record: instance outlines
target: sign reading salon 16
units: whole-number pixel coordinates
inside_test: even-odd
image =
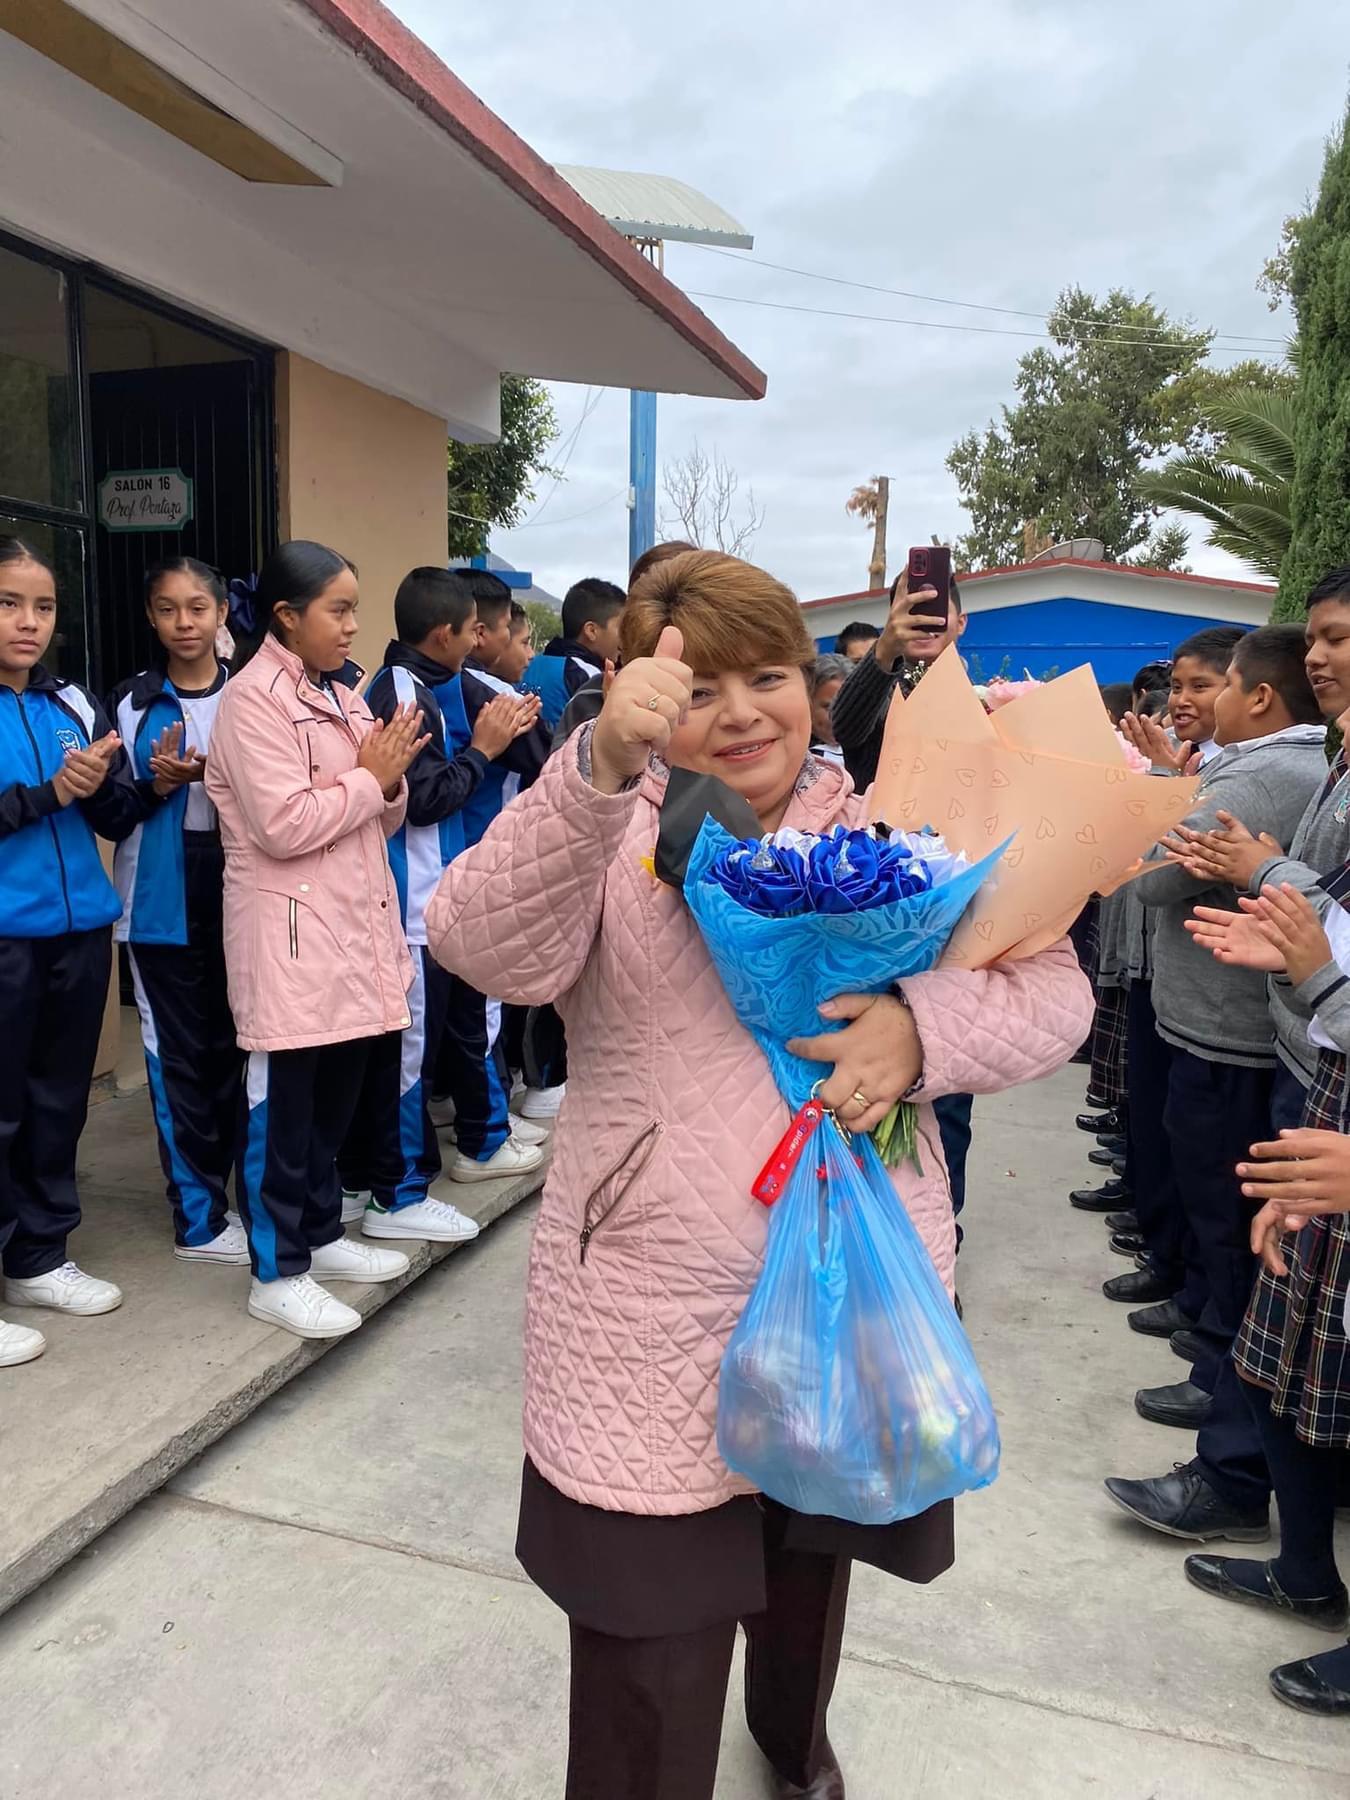
[[[116,532],[178,531],[194,517],[194,482],[176,467],[158,469],[109,471],[98,485],[98,519],[108,530]]]

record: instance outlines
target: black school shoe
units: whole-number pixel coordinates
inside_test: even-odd
[[[1343,1584],[1333,1595],[1312,1599],[1294,1599],[1285,1594],[1274,1575],[1272,1562],[1241,1564],[1244,1569],[1259,1573],[1263,1586],[1260,1590],[1233,1579],[1229,1572],[1236,1559],[1194,1553],[1185,1559],[1184,1569],[1188,1580],[1203,1591],[1218,1597],[1282,1612],[1316,1628],[1342,1635],[1350,1623],[1350,1596]]]
[[[1203,1359],[1209,1352],[1209,1348],[1194,1331],[1184,1328],[1170,1333],[1170,1346],[1173,1352],[1184,1361],[1194,1364]]]
[[[1117,1231],[1112,1233],[1109,1242],[1109,1247],[1112,1252],[1120,1256],[1136,1258],[1142,1257],[1146,1249],[1145,1239],[1139,1231]]]
[[[1110,1233],[1137,1233],[1139,1229],[1138,1215],[1132,1209],[1105,1215],[1104,1224]]]
[[[1144,1335],[1170,1338],[1177,1332],[1194,1328],[1196,1321],[1183,1313],[1173,1297],[1129,1315],[1128,1322],[1132,1329]]]
[[[1115,1109],[1108,1109],[1099,1113],[1083,1113],[1076,1116],[1075,1123],[1079,1130],[1098,1137],[1118,1134],[1121,1129],[1119,1114]]]
[[[1343,1651],[1333,1651],[1317,1657],[1305,1659],[1278,1667],[1270,1675],[1270,1686],[1276,1697],[1284,1703],[1298,1710],[1326,1717],[1350,1717],[1350,1690],[1343,1686],[1345,1661]],[[1334,1665],[1335,1673],[1323,1675],[1319,1665]]]
[[[1160,1277],[1150,1268],[1140,1268],[1103,1282],[1102,1293],[1110,1300],[1121,1303],[1139,1305],[1151,1302],[1161,1302],[1172,1298],[1174,1290],[1171,1282]]]
[[[1109,1478],[1103,1483],[1110,1498],[1134,1519],[1165,1535],[1202,1541],[1217,1537],[1242,1542],[1262,1542],[1270,1536],[1269,1510],[1244,1511],[1228,1504],[1207,1481],[1196,1464],[1176,1465],[1169,1475],[1143,1480]]]
[[[1094,1167],[1113,1168],[1117,1162],[1122,1160],[1122,1153],[1113,1148],[1100,1146],[1089,1152],[1088,1160]]]
[[[1207,1417],[1212,1406],[1212,1396],[1189,1381],[1136,1391],[1135,1406],[1139,1415],[1148,1421],[1189,1430],[1197,1430]]]
[[[1133,1196],[1122,1179],[1113,1178],[1103,1183],[1099,1188],[1088,1188],[1075,1190],[1070,1193],[1070,1204],[1078,1210],[1103,1213],[1113,1211],[1132,1200]]]
[[[1086,1106],[1093,1109],[1108,1109],[1110,1104],[1105,1095],[1099,1093],[1090,1087],[1085,1091],[1084,1102]]]

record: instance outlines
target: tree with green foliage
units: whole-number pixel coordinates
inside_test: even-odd
[[[1292,538],[1291,491],[1295,465],[1294,439],[1296,418],[1293,374],[1285,372],[1282,385],[1234,390],[1209,405],[1206,421],[1214,441],[1140,477],[1139,492],[1145,503],[1204,521],[1209,527],[1208,542],[1251,564],[1260,573],[1277,579]]]
[[[560,613],[542,601],[527,601],[523,603],[530,622],[532,646],[541,653],[549,641],[561,635],[562,628]]]
[[[516,526],[535,497],[535,482],[541,477],[562,480],[561,472],[550,467],[545,458],[558,433],[558,422],[552,400],[541,382],[525,376],[506,374],[501,378],[501,426],[498,442],[476,446],[449,440],[447,497],[450,556],[474,556],[486,551],[490,528]]]
[[[1330,567],[1350,563],[1350,109],[1339,130],[1329,142],[1316,204],[1290,240],[1289,285],[1297,317],[1299,346],[1291,510],[1292,538],[1281,566],[1276,617],[1299,619],[1307,592]]]
[[[1024,560],[1029,538],[1038,544],[1086,535],[1102,540],[1108,561],[1132,560],[1173,567],[1185,551],[1184,534],[1173,525],[1155,532],[1155,511],[1138,493],[1138,480],[1147,462],[1189,443],[1198,431],[1207,352],[1212,335],[1121,289],[1099,300],[1075,287],[1061,293],[1047,323],[1054,347],[1038,348],[1020,357],[1016,378],[1017,402],[981,433],[973,432],[953,446],[946,464],[957,480],[973,526],[955,546],[960,567],[990,567]]]

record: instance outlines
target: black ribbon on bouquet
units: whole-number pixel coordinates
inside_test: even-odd
[[[760,823],[748,803],[718,778],[672,767],[661,812],[659,833],[654,858],[655,873],[660,881],[678,889],[683,888],[691,853],[706,818],[710,816],[737,840],[762,836]]]

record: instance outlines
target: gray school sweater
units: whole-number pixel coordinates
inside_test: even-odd
[[[1164,863],[1133,883],[1138,899],[1155,917],[1152,996],[1160,1035],[1170,1044],[1205,1060],[1247,1067],[1273,1067],[1276,1059],[1275,1036],[1263,974],[1218,963],[1210,953],[1196,946],[1183,926],[1197,904],[1237,911],[1237,898],[1231,886],[1206,886],[1175,865]],[[1228,747],[1206,767],[1195,807],[1185,823],[1200,831],[1213,827],[1220,810],[1232,813],[1256,836],[1266,832],[1285,843],[1326,779],[1325,732],[1321,726],[1296,726],[1264,738]]]
[[[1271,858],[1257,869],[1249,891],[1255,896],[1266,885],[1290,884],[1305,894],[1324,917],[1333,902],[1321,885],[1323,878],[1335,875],[1350,858],[1350,774],[1343,775],[1331,790],[1324,795],[1326,770],[1292,837],[1287,855]],[[1297,988],[1283,976],[1270,976],[1268,984],[1269,1004],[1276,1035],[1276,1049],[1280,1060],[1308,1087],[1316,1070],[1317,1052],[1308,1039],[1308,1026],[1326,982],[1319,973]],[[1278,842],[1287,841],[1275,832]]]

